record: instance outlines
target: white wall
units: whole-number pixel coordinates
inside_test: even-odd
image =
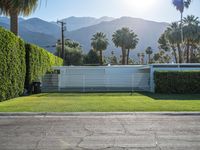
[[[62,91],[62,89],[76,88],[80,88],[84,90],[87,88],[94,89],[92,88],[104,90],[102,89],[112,90],[116,89],[117,90],[142,90],[149,91],[150,87],[150,71],[148,66],[113,66],[99,67],[95,66],[93,67],[56,67],[53,69],[58,69],[62,72],[61,73],[59,77],[59,87]]]

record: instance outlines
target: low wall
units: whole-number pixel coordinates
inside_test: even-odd
[[[66,91],[74,92],[72,91],[87,92],[103,92],[108,91],[106,92],[113,91],[149,91],[150,89],[150,71],[148,66],[113,66],[99,67],[95,67],[89,66],[91,67],[56,67],[53,69],[59,70],[60,73],[58,77],[58,91],[63,92],[68,92]]]

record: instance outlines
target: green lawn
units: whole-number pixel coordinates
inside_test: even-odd
[[[0,112],[126,112],[145,111],[149,112],[156,111],[200,111],[200,95],[167,95],[144,93],[133,93],[131,96],[131,93],[109,93],[105,94],[101,93],[85,94],[75,94],[71,93],[66,94],[62,93],[53,93],[49,94],[42,94],[24,97],[17,98],[7,101],[0,103]]]

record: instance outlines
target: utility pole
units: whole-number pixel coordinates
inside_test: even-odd
[[[58,24],[61,24],[61,42],[62,46],[61,51],[61,58],[63,58],[64,60],[65,55],[64,50],[64,46],[65,42],[64,33],[66,30],[66,25],[65,27],[66,23],[63,21],[57,21]]]

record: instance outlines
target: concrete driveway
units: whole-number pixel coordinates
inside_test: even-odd
[[[0,117],[0,149],[3,150],[74,150],[89,149],[93,150],[97,149],[108,150],[178,150],[200,150],[200,116],[192,114],[142,114],[132,113],[134,114],[122,115],[109,115],[103,116],[99,115],[95,116],[94,115],[78,116],[29,116],[25,117],[3,116]]]

